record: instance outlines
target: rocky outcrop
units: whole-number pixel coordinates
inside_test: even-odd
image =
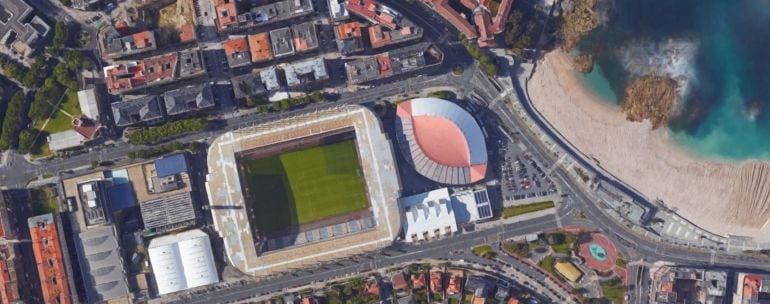
[[[596,28],[600,25],[600,16],[597,7],[598,0],[571,0],[571,8],[565,8],[563,16],[563,22],[561,31],[562,47],[565,51],[572,51],[580,40],[587,34]]]
[[[637,122],[642,120],[649,119],[652,124],[653,129],[666,126],[679,97],[677,91],[678,85],[677,81],[669,77],[652,75],[647,75],[636,80],[627,87],[624,95],[622,108],[625,113],[628,120]]]
[[[583,54],[576,56],[573,60],[573,67],[578,71],[584,73],[589,73],[592,71],[593,67],[593,59],[592,55],[588,54]]]

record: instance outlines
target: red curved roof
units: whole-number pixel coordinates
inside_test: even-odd
[[[444,118],[436,116],[417,116],[412,118],[413,127],[415,139],[425,155],[429,158],[437,163],[454,167],[467,167],[471,165],[470,158],[470,151],[464,135],[461,129],[454,123]]]

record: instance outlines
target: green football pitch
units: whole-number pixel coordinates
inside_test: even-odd
[[[246,199],[250,201],[255,217],[255,224],[261,233],[269,233],[331,217],[365,209],[368,207],[363,178],[356,153],[354,140],[340,142],[286,153],[269,157],[244,161],[241,168],[241,175],[245,179],[248,192]]]

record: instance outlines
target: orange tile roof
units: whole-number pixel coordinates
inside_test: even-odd
[[[455,276],[451,276],[446,291],[449,294],[456,294],[461,292],[462,282],[462,277]]]
[[[474,297],[472,303],[473,304],[484,304],[486,301],[486,299],[481,297]]]
[[[403,273],[398,273],[400,274],[396,274],[391,277],[391,282],[393,286],[393,289],[398,290],[405,289],[409,286],[408,285],[406,281],[405,276]]]
[[[477,0],[460,0],[460,3],[467,8],[472,11],[478,6],[478,2],[475,1]]]
[[[381,24],[391,29],[396,29],[397,26],[394,22],[394,18],[389,14],[379,9],[378,5],[376,0],[349,0],[348,3],[348,10],[352,13],[357,14],[367,19],[373,23],[377,24]]]
[[[243,38],[235,38],[225,41],[223,44],[224,52],[229,56],[236,53],[248,52],[249,50],[247,40]]]
[[[341,38],[339,39],[358,38],[362,37],[361,26],[359,22],[350,22],[344,23],[336,26],[337,36]]]
[[[31,239],[41,285],[42,292],[45,303],[60,303],[64,304],[71,303],[71,298],[59,240],[58,232],[55,223],[47,223],[30,228]]]
[[[520,302],[519,300],[514,298],[510,298],[507,303],[508,304],[519,304]]]
[[[193,41],[196,39],[194,27],[192,24],[185,24],[180,27],[179,38],[181,42],[184,42]]]
[[[490,45],[494,43],[494,37],[491,31],[491,21],[488,11],[480,10],[474,14],[474,20],[477,27],[479,34],[478,41],[479,47],[485,47]]]
[[[744,297],[750,297],[758,294],[758,291],[761,286],[761,281],[763,280],[759,277],[754,276],[750,275],[748,275],[744,277],[743,288],[743,293]]]
[[[139,86],[146,84],[146,80],[142,72],[144,68],[142,62],[135,62],[135,65],[131,65],[123,64],[115,66],[105,67],[105,76],[107,79],[108,90],[112,92],[118,91]]]
[[[368,285],[366,290],[369,294],[377,296],[380,296],[380,289],[378,283],[375,281],[371,281]]]
[[[379,68],[379,73],[381,77],[385,77],[391,75],[393,71],[392,70],[392,61],[389,55],[385,54],[381,54],[383,55],[376,55],[375,58],[378,64]]]
[[[431,292],[434,293],[439,293],[443,291],[443,273],[439,272],[431,272],[430,275],[430,284]]]
[[[514,0],[502,0],[497,13],[494,18],[492,27],[492,31],[496,34],[498,34],[504,31],[505,24],[507,21],[511,10],[513,5]]]
[[[378,25],[374,25],[369,27],[370,42],[373,48],[381,47],[387,45],[391,40],[391,34],[387,31],[383,31],[382,26]]]
[[[237,22],[237,13],[235,5],[234,0],[213,0],[215,7],[217,15],[216,23],[218,30],[224,29]]]
[[[456,28],[462,33],[469,39],[475,39],[478,35],[475,28],[458,12],[452,8],[449,4],[448,0],[432,0],[432,3],[435,10],[452,24]]]
[[[147,83],[155,81],[168,79],[173,77],[175,73],[177,61],[177,53],[172,53],[160,56],[144,59],[142,63],[144,68],[142,71]]]
[[[152,34],[152,32],[148,31],[142,31],[144,32],[137,33],[132,36],[133,39],[135,44],[136,44],[137,48],[144,48],[150,46],[150,38]]]
[[[412,284],[413,288],[420,288],[425,287],[426,283],[426,274],[422,273],[418,275],[412,275],[411,280],[412,278]]]
[[[248,43],[250,48],[251,58],[251,62],[257,62],[270,59],[272,58],[272,54],[270,46],[269,36],[267,32],[252,35],[248,35]]]

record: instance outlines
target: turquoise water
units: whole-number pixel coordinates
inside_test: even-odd
[[[601,246],[593,243],[589,245],[589,251],[591,255],[595,260],[600,261],[605,261],[607,258],[606,250]]]
[[[669,128],[675,141],[687,149],[701,155],[717,158],[738,160],[749,159],[770,159],[770,117],[767,106],[770,98],[770,1],[748,0],[604,0],[608,18],[603,27],[591,33],[580,45],[581,51],[594,55],[596,65],[592,73],[581,76],[586,86],[609,103],[616,103],[631,79],[652,72],[669,75],[680,80],[682,101],[682,110],[670,121]]]

